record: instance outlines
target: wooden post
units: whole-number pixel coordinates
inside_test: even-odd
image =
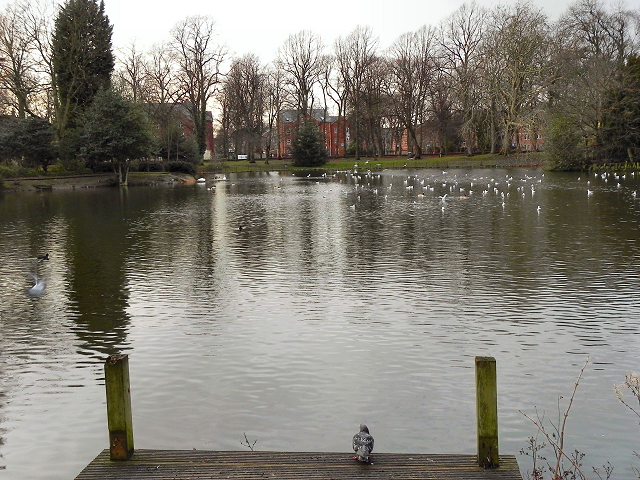
[[[130,386],[128,359],[128,355],[112,355],[105,362],[105,380],[107,403],[107,410],[111,460],[128,460],[133,454],[134,450]]]
[[[495,468],[499,466],[498,432],[497,393],[496,368],[496,360],[492,357],[475,357],[477,424],[478,452],[478,465],[484,468]]]

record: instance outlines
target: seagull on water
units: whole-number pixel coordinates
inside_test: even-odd
[[[42,279],[38,279],[37,275],[30,274],[30,276],[34,282],[34,286],[30,288],[26,289],[27,294],[31,296],[40,296],[44,292],[46,285],[46,280]]]
[[[373,449],[374,445],[374,439],[370,434],[368,428],[365,424],[360,424],[360,431],[354,435],[352,444],[355,454],[354,459],[362,462],[369,463],[369,456]]]

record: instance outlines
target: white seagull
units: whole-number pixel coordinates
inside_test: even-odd
[[[30,274],[30,276],[34,282],[34,286],[30,288],[26,289],[27,294],[31,296],[40,296],[44,292],[46,285],[46,280],[37,278],[38,275]]]

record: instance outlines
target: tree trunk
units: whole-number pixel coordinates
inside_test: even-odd
[[[129,162],[127,161],[118,161],[118,169],[119,185],[122,186],[128,186],[128,178]]]

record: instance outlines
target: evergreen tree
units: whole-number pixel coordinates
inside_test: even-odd
[[[109,88],[111,75],[115,61],[111,45],[112,27],[104,11],[104,2],[97,3],[96,0],[68,0],[61,8],[55,21],[55,27],[52,40],[52,51],[53,75],[52,82],[55,106],[56,126],[60,138],[64,137],[66,130],[76,128],[83,111],[90,105],[98,91]]]
[[[608,93],[605,104],[602,133],[602,140],[610,158],[616,160],[626,159],[630,161],[636,161],[640,152],[640,57],[632,55],[620,72],[617,83]]]
[[[0,135],[0,158],[14,160],[26,167],[35,167],[40,166],[46,172],[49,165],[53,163],[56,157],[55,140],[55,132],[50,123],[46,120],[35,117],[29,117],[25,119],[15,119]]]
[[[548,170],[565,171],[582,170],[587,168],[590,163],[586,157],[586,153],[584,145],[584,139],[580,136],[576,121],[572,118],[556,112],[548,118],[546,138],[544,149],[546,159],[545,166]]]
[[[150,154],[154,141],[148,121],[141,107],[130,102],[112,90],[103,90],[96,95],[93,103],[85,112],[82,118],[83,123],[82,146],[81,153],[87,164],[91,165],[101,161],[111,162],[115,171],[119,176],[120,185],[127,185],[128,171],[132,160],[144,158]]]
[[[324,136],[313,121],[309,120],[302,124],[298,131],[294,142],[292,154],[293,158],[293,165],[300,166],[312,167],[324,165],[327,160],[327,155]]]

